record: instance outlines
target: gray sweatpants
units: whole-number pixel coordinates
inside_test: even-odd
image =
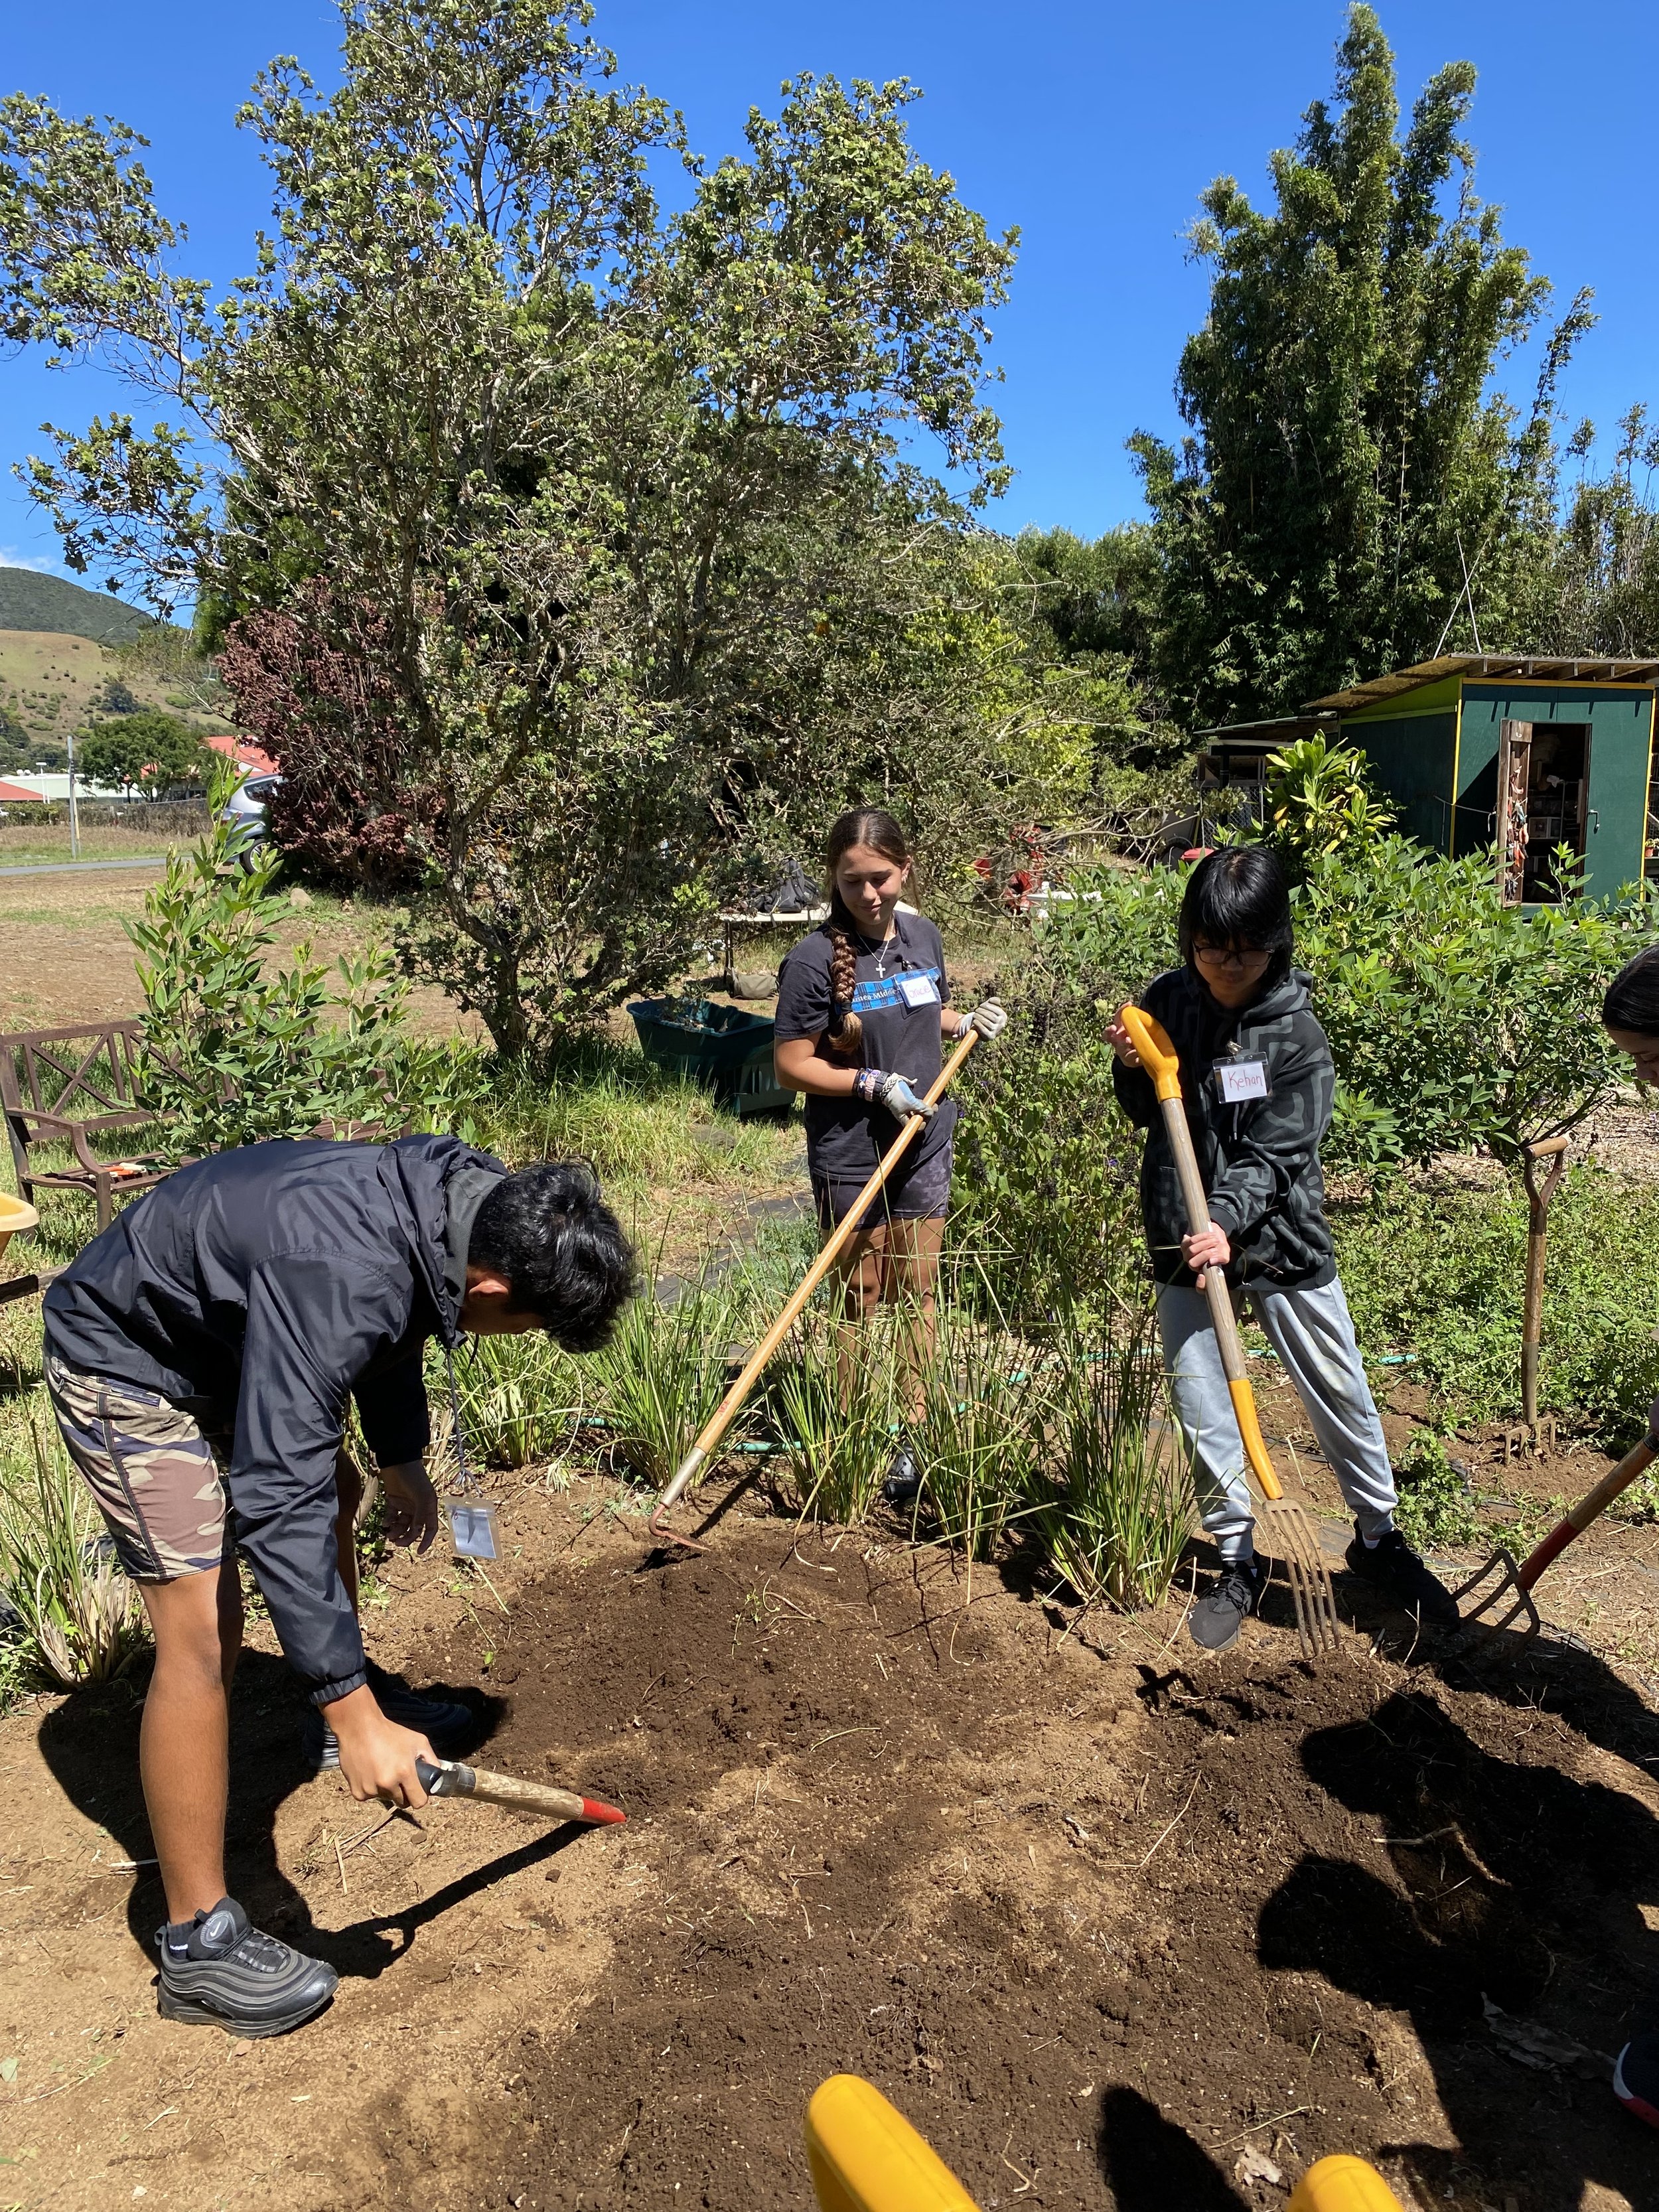
[[[1319,1287],[1280,1289],[1255,1283],[1243,1294],[1298,1394],[1319,1449],[1334,1471],[1364,1537],[1375,1539],[1390,1526],[1397,1495],[1383,1434],[1339,1280]],[[1253,1548],[1254,1518],[1243,1440],[1234,1415],[1205,1295],[1194,1289],[1166,1285],[1158,1291],[1157,1310],[1165,1368],[1176,1416],[1194,1454],[1195,1486],[1202,1524],[1225,1563],[1249,1557]]]

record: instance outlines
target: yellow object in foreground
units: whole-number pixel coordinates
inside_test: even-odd
[[[38,1226],[39,1216],[33,1206],[7,1193],[0,1192],[0,1254],[3,1252],[13,1234],[29,1230]]]
[[[811,2172],[821,2212],[978,2212],[973,2199],[921,2136],[872,2084],[854,2075],[840,2074],[822,2083],[809,2104],[805,2129]]]
[[[1401,2212],[1399,2202],[1380,2174],[1368,2162],[1348,2154],[1336,2154],[1321,2160],[1304,2174],[1290,2198],[1287,2212]]]

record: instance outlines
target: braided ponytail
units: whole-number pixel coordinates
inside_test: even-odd
[[[850,1060],[857,1057],[862,1047],[862,1021],[851,1007],[856,984],[856,954],[847,929],[833,915],[833,908],[840,904],[832,897],[832,918],[829,931],[832,948],[830,1015],[826,1034],[826,1046],[832,1059]]]
[[[825,1033],[825,1046],[831,1058],[848,1061],[862,1051],[862,1019],[851,1009],[856,986],[856,954],[848,926],[851,920],[839,896],[836,873],[844,855],[856,846],[866,846],[901,866],[913,857],[902,830],[891,815],[880,809],[860,806],[848,810],[832,824],[827,842],[826,871],[831,911],[828,931],[832,948],[830,1011]]]

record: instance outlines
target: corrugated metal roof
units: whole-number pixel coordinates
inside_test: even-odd
[[[1593,683],[1640,684],[1659,681],[1659,659],[1625,659],[1583,656],[1450,654],[1414,665],[1309,703],[1304,711],[1310,714],[1352,713],[1451,677],[1491,680],[1520,678],[1558,684]]]

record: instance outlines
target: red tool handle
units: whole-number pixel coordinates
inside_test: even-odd
[[[1659,1434],[1650,1434],[1587,1494],[1527,1558],[1517,1571],[1516,1581],[1522,1589],[1529,1591],[1545,1571],[1572,1541],[1600,1516],[1613,1500],[1638,1479],[1659,1453]]]

